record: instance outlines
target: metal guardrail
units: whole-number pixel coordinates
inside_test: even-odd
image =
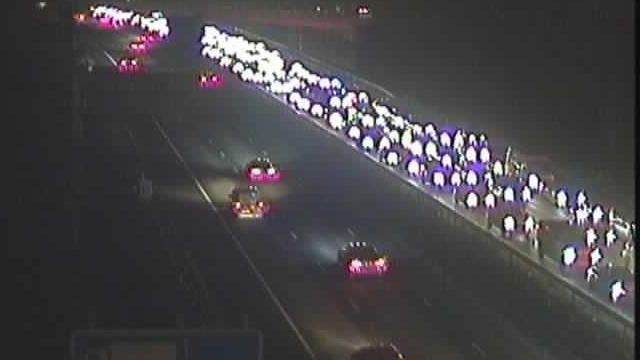
[[[486,224],[479,223],[478,219],[473,219],[471,214],[461,213],[455,206],[436,194],[431,194],[423,189],[421,190],[457,215],[462,217],[481,231],[492,237],[496,238],[502,243],[504,247],[530,265],[533,269],[540,270],[551,279],[559,280],[571,294],[589,302],[598,307],[620,324],[622,330],[625,335],[629,332],[634,333],[634,319],[621,312],[619,308],[614,308],[604,301],[577,284],[572,279],[568,279],[560,274],[556,268],[542,265],[539,258],[534,259],[532,255],[525,253],[521,250],[499,238],[495,234],[486,231]],[[302,60],[306,59],[311,60],[314,64],[320,68],[325,69],[329,67],[322,64],[319,60],[295,50],[291,50],[288,46],[279,42],[243,29],[235,27],[238,31],[256,39],[268,42],[276,47],[301,55]],[[353,79],[360,82],[375,88],[379,91],[387,89],[353,75]],[[406,180],[406,177],[396,171],[389,169]],[[349,74],[348,72],[338,68],[340,73]],[[542,258],[542,262],[548,262],[551,260]]]
[[[389,90],[378,84],[371,82],[334,65],[329,65],[322,63],[322,61],[310,55],[298,50],[292,49],[287,45],[273,39],[268,38],[237,26],[233,28],[238,32],[259,40],[266,41],[282,50],[291,52],[297,55],[303,61],[309,62],[319,68],[328,69],[327,73],[336,73],[344,75],[350,79],[352,83],[356,83],[363,85],[384,95],[384,97],[391,98],[397,97]]]
[[[317,59],[300,51],[291,49],[290,47],[282,43],[239,27],[234,27],[237,31],[251,37],[264,41],[268,41],[269,43],[298,55],[304,60],[309,60],[317,67],[324,69],[328,69],[328,73],[336,69],[338,73],[346,75],[351,78],[354,82],[358,82],[389,96],[389,98],[395,98],[395,95],[380,85],[376,84],[352,74],[345,70],[332,66],[327,66]],[[577,290],[585,296],[591,298],[601,306],[608,308],[619,317],[621,321],[625,322],[630,326],[634,325],[634,320],[626,314],[604,302],[603,300],[596,297],[581,286],[550,269],[546,266],[539,264],[536,266],[544,267],[552,275],[559,278],[568,286]],[[484,230],[484,226],[477,221],[477,219],[473,219],[465,214],[461,213],[446,202],[443,201],[433,194],[428,194],[439,200],[440,203],[448,207],[480,228]],[[522,252],[514,248],[513,251]],[[509,246],[513,244],[504,242]]]
[[[430,198],[444,205],[451,213],[455,213],[457,218],[466,218],[457,213],[455,208],[451,207],[449,204],[443,203],[442,199],[423,190],[425,194],[430,195]],[[293,110],[297,114],[309,118],[311,124],[323,131],[327,131],[327,128],[314,119],[299,111]],[[574,355],[569,353],[558,344],[554,344],[555,351],[561,351],[563,358],[576,360]],[[281,103],[286,106],[288,106],[287,102],[276,95],[266,92],[260,92],[263,94]],[[344,141],[348,139],[342,134],[337,132],[329,131],[327,134]],[[365,157],[377,165],[382,166],[382,164],[374,157],[370,154]],[[383,166],[383,168],[398,176],[402,175],[395,170],[388,167]],[[448,282],[443,280],[443,286],[454,283],[450,278]],[[521,257],[523,256],[519,251],[515,251],[511,254],[513,255]],[[544,354],[544,359],[548,359],[552,356],[549,352]],[[483,231],[486,230],[474,222],[469,223],[476,226]],[[494,320],[505,323],[504,319],[495,318]],[[489,314],[485,314],[485,316],[498,316],[495,312],[493,315]],[[530,342],[527,347],[534,346]],[[471,294],[467,293],[466,296],[470,298]],[[488,235],[493,236],[493,234],[484,232]],[[351,147],[355,150],[358,149],[354,146]],[[434,264],[435,268],[434,269],[440,266]],[[409,181],[411,185],[416,185]],[[508,246],[504,248],[510,250]],[[417,185],[416,188],[420,188]]]

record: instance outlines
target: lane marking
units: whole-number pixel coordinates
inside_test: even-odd
[[[138,144],[137,143],[130,127],[128,123],[125,123],[125,125],[129,139],[135,150],[137,156],[140,157],[140,152],[138,148]]]
[[[290,233],[291,237],[295,240],[298,240],[298,236],[292,231]]]
[[[356,234],[349,228],[347,228],[347,232],[353,237],[356,237]]]
[[[253,144],[254,142],[253,138],[252,137],[248,137],[248,139],[249,143]]]
[[[236,167],[234,164],[233,169],[236,174],[239,174],[240,172],[240,171],[237,166]]]
[[[102,50],[103,53],[106,57],[111,63],[114,67],[117,67],[117,62],[106,50]]]
[[[484,228],[479,219],[476,213],[460,213],[451,205],[447,203],[447,199],[439,195],[427,191],[421,187],[415,187],[423,193],[438,201],[443,206],[455,211],[459,215],[470,222],[477,227]],[[572,288],[576,289],[586,296],[595,300],[606,308],[610,305],[597,296],[589,292],[581,286],[576,285],[572,280],[554,273],[555,277]],[[531,261],[540,261],[532,258],[533,255],[523,252],[519,249],[498,236],[498,237],[502,244],[511,249],[529,255]],[[631,322],[629,315],[617,308],[613,308],[612,310],[618,315]],[[283,103],[279,97],[267,93],[257,86],[260,94],[269,95],[281,103]],[[396,171],[390,171],[403,179],[403,176]],[[366,154],[376,163],[379,163],[370,154]],[[325,126],[318,125],[321,129],[326,130]],[[291,109],[291,107],[286,104],[284,105]],[[341,138],[335,134],[333,135],[339,138]]]
[[[247,253],[239,240],[232,231],[225,220],[219,213],[207,192],[202,185],[191,168],[185,160],[170,138],[166,133],[158,121],[154,118],[154,123],[161,134],[176,156],[180,161],[206,202],[218,217],[225,230],[229,235],[235,244],[237,249],[245,259],[247,263],[258,279],[261,284],[284,318],[300,342],[311,359],[315,360],[316,357],[311,347],[298,328],[262,274]]]
[[[459,212],[456,208],[454,204],[449,203],[449,198],[444,196],[424,187],[416,187],[417,190],[435,200],[442,206],[453,211],[459,216],[478,228],[485,229],[485,218],[480,214],[473,212]],[[618,308],[609,308],[609,304],[604,301],[599,297],[589,292],[584,287],[584,285],[580,286],[571,279],[554,272],[553,276],[565,284],[570,288],[575,289],[587,297],[596,301],[604,307],[610,309],[617,315],[628,321],[632,321],[629,315]],[[539,261],[533,255],[523,251],[513,243],[505,240],[494,231],[488,231],[492,234],[507,248],[518,253],[528,255],[530,261]],[[314,118],[305,114],[305,118],[310,120],[303,123],[310,123],[317,128],[322,129],[324,134],[340,139],[345,143],[343,138],[339,132],[328,131],[327,127],[323,125]],[[365,157],[377,165],[398,177],[403,181],[407,181],[406,177],[395,169],[385,166],[375,157],[366,151]],[[267,92],[259,87],[243,83],[248,88],[260,90],[257,93],[266,98],[270,98],[291,109],[290,105],[278,96],[274,94]],[[353,149],[358,149],[357,153],[361,155],[362,153],[359,149],[354,147]]]
[[[429,307],[433,306],[432,305],[427,298],[423,298],[423,302],[425,306]]]
[[[222,158],[225,158],[225,154],[224,152],[220,150],[219,152],[219,156]]]
[[[480,346],[475,343],[472,343],[471,345],[475,352],[476,351],[482,358],[486,358],[487,354],[486,353]]]
[[[316,262],[317,267],[320,268],[321,271],[325,272],[325,268],[323,266],[320,262]]]

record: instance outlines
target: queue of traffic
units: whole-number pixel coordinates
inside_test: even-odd
[[[635,239],[635,225],[618,217],[614,208],[607,208],[590,200],[584,189],[571,193],[542,174],[537,173],[511,155],[510,150],[503,156],[494,153],[485,134],[438,126],[431,122],[423,123],[410,120],[392,105],[378,99],[372,99],[369,93],[343,83],[339,77],[314,72],[295,59],[285,59],[281,52],[260,41],[252,41],[244,36],[224,31],[215,26],[204,26],[201,40],[203,56],[211,59],[237,76],[241,81],[252,84],[277,97],[298,112],[314,119],[380,162],[411,179],[422,187],[433,189],[442,194],[451,194],[456,204],[466,210],[484,214],[488,227],[497,229],[502,237],[519,241],[529,241],[532,246],[540,246],[540,241],[554,242],[548,234],[550,227],[558,223],[567,224],[581,236],[565,243],[554,253],[559,265],[583,273],[583,279],[588,282],[598,281],[598,274],[603,271],[619,275],[609,284],[609,300],[617,304],[632,290],[634,281]],[[535,214],[530,205],[537,202],[550,204],[554,209],[551,214]]]
[[[128,49],[129,55],[118,60],[117,67],[120,73],[131,74],[140,72],[143,68],[143,62],[142,58],[147,52],[155,47],[159,41],[166,39],[169,35],[171,29],[167,19],[161,11],[152,11],[147,15],[131,11],[125,11],[113,6],[101,5],[91,6],[88,11],[74,14],[75,21],[82,24],[91,22],[103,29],[119,29],[130,27],[141,29],[144,32],[134,40],[128,44]]]
[[[219,68],[226,69],[242,81],[256,86],[360,149],[363,153],[410,180],[415,185],[452,198],[455,205],[485,218],[488,230],[495,230],[505,239],[529,243],[536,248],[556,241],[554,250],[559,266],[581,272],[586,282],[598,282],[603,271],[615,274],[608,278],[609,300],[617,304],[631,296],[635,281],[635,224],[619,217],[613,207],[606,207],[590,199],[584,190],[570,191],[516,159],[509,151],[500,155],[491,147],[487,135],[411,119],[385,100],[373,98],[370,93],[335,76],[315,72],[299,61],[288,58],[262,41],[252,41],[244,36],[224,31],[215,26],[205,26],[200,41],[202,45],[201,55],[214,61]],[[162,13],[156,11],[146,15],[102,5],[90,8],[87,14],[77,14],[73,17],[80,23],[92,21],[104,28],[118,29],[128,26],[145,31],[127,47],[131,56],[122,58],[117,66],[122,73],[134,73],[142,70],[142,56],[170,33],[169,23]],[[246,189],[237,189],[230,195],[233,212],[239,217],[260,213],[261,217],[269,212],[269,204],[259,197],[259,188],[255,184]],[[267,159],[257,159],[247,166],[246,175],[251,182],[267,183],[280,180],[280,168]],[[373,264],[375,272],[384,273],[388,268],[387,258],[377,254],[370,259],[348,256],[341,260],[350,274],[366,273],[363,264]],[[205,72],[198,77],[198,84],[204,88],[218,88],[222,83],[222,73]],[[569,229],[573,242],[559,242],[551,236],[550,227],[557,228],[559,223]],[[535,213],[531,208],[533,203],[548,203],[554,208],[553,215]],[[351,244],[342,252],[356,253],[364,248],[358,244]]]

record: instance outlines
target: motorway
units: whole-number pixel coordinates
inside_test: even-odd
[[[228,234],[215,220],[186,176],[182,167],[158,132],[149,128],[147,107],[140,106],[140,98],[132,95],[140,88],[136,80],[147,83],[151,78],[136,78],[117,77],[107,68],[96,68],[87,81],[89,118],[87,132],[101,136],[92,135],[83,154],[87,159],[84,178],[93,186],[85,186],[90,200],[81,212],[76,252],[87,255],[75,265],[81,275],[79,303],[96,305],[97,325],[100,329],[142,328],[174,328],[178,314],[187,328],[223,329],[254,328],[258,326],[269,335],[265,336],[267,357],[304,358],[302,350],[263,292],[258,283],[228,239]],[[151,202],[135,201],[133,187],[141,172],[154,181],[156,195]],[[180,189],[180,201],[163,195],[163,189]],[[110,62],[96,57],[96,63],[105,65]],[[114,154],[105,153],[104,148],[111,148]]]
[[[212,293],[223,295],[227,287],[235,289],[225,302],[239,302],[258,307],[266,294],[236,295],[243,289],[234,287],[247,278],[220,285],[221,260],[231,257],[224,264],[243,262],[241,257],[229,250],[235,238],[246,251],[311,345],[318,358],[343,358],[356,347],[376,340],[391,340],[415,358],[470,359],[485,356],[495,359],[541,359],[537,347],[523,348],[518,341],[499,336],[507,336],[505,329],[497,325],[487,331],[487,323],[478,323],[474,308],[442,290],[457,291],[455,286],[428,266],[430,249],[441,246],[442,240],[455,241],[455,237],[442,231],[445,227],[432,218],[415,190],[382,171],[333,139],[301,122],[289,110],[232,80],[217,90],[203,91],[195,85],[195,72],[173,73],[165,75],[133,75],[130,84],[104,94],[102,98],[122,101],[141,110],[128,120],[131,139],[150,162],[146,176],[154,180],[158,201],[188,204],[201,210],[195,215],[185,209],[171,214],[179,218],[174,229],[194,244],[192,252],[207,283],[222,287]],[[227,196],[233,186],[243,183],[242,168],[248,160],[265,152],[284,167],[285,177],[282,183],[264,188],[276,207],[274,213],[262,222],[240,222],[233,219],[228,208]],[[339,247],[351,240],[370,241],[394,259],[394,270],[389,279],[374,283],[356,284],[343,281],[334,261]],[[177,170],[177,158],[161,132],[166,134],[219,211],[203,215],[206,207],[192,183],[188,185],[185,169]],[[168,54],[173,45],[158,53],[155,64],[146,62],[156,69],[179,66],[189,52],[183,51]],[[127,42],[116,36],[101,47],[112,53]],[[97,49],[94,58],[98,65],[110,65]],[[214,234],[201,230],[202,226],[219,228]],[[222,235],[223,224],[227,224],[232,237]],[[380,207],[380,198],[385,198],[384,208]]]
[[[518,242],[506,245],[519,249],[524,256],[529,256],[549,271],[557,274],[559,278],[591,296],[605,306],[610,306],[624,318],[633,320],[635,312],[635,297],[633,276],[624,269],[603,272],[595,285],[590,285],[585,282],[584,268],[573,269],[567,273],[560,265],[560,249],[566,246],[575,244],[582,235],[578,227],[572,227],[573,234],[562,233],[564,227],[552,225],[551,233],[545,234],[544,258],[538,259],[538,251],[525,242]],[[526,209],[531,214],[538,220],[552,223],[562,219],[566,219],[567,215],[555,209],[550,198],[542,197],[531,203]],[[272,43],[288,57],[297,58],[302,57],[308,65],[321,69],[330,68],[317,65],[320,61],[291,50],[284,44],[278,43],[245,30],[244,33],[251,38],[262,39]],[[614,306],[610,305],[609,286],[614,280],[622,278],[629,290],[626,297]],[[619,257],[624,243],[630,239],[625,235],[619,234],[619,240],[615,246],[603,248],[603,252],[607,261],[616,262]],[[479,226],[483,227],[485,222],[484,214],[465,212],[463,216]],[[506,148],[505,140],[491,136],[492,149],[498,153],[503,154]],[[568,184],[572,183],[564,172],[554,168],[555,184]],[[450,127],[480,130],[477,126],[463,126],[470,124],[446,122]],[[426,111],[421,111],[420,118],[426,119],[438,116]],[[433,196],[440,198],[443,203],[452,203],[448,197],[434,193]],[[273,29],[257,28],[273,36]],[[368,89],[375,95],[377,86],[371,84]],[[401,99],[394,98],[392,103],[402,103]],[[570,192],[575,192],[579,188],[566,188]],[[340,75],[344,80],[353,77]],[[530,164],[532,169],[536,169],[536,164]],[[492,130],[489,135],[500,133]],[[548,168],[548,164],[541,164],[543,168]],[[595,199],[602,199],[599,195]],[[400,108],[409,108],[407,105]]]
[[[306,53],[327,62],[339,65],[389,88],[399,97],[393,101],[400,109],[411,110],[415,117],[437,113],[468,130],[487,131],[492,142],[501,137],[524,152],[544,155],[558,165],[574,186],[585,186],[591,196],[607,203],[616,204],[625,216],[633,220],[634,212],[632,178],[628,164],[615,181],[619,185],[592,183],[603,174],[587,175],[579,169],[589,156],[566,163],[587,137],[602,133],[585,131],[577,135],[577,124],[567,126],[579,142],[572,142],[562,131],[550,132],[557,120],[531,111],[529,100],[550,101],[558,89],[550,85],[546,78],[551,71],[558,71],[562,66],[556,57],[543,55],[546,48],[529,47],[520,35],[513,38],[502,29],[505,19],[479,25],[462,20],[438,18],[438,11],[429,11],[427,17],[435,17],[417,24],[411,21],[377,20],[355,35],[356,40],[345,40],[343,35],[338,36],[312,30],[296,32],[293,28],[247,23],[247,29],[296,47],[300,44]],[[572,67],[555,76],[568,79],[562,81],[594,91],[601,87],[584,84],[595,80],[586,74],[574,75],[576,68]],[[620,56],[605,77],[629,77],[623,73],[630,70],[630,57],[625,47],[619,47]],[[454,11],[446,16],[466,16],[485,22],[492,16],[476,10],[470,12]],[[564,56],[578,56],[579,52],[597,45],[573,49],[581,39],[563,47]],[[535,111],[556,113],[566,110],[557,104],[533,105]],[[612,90],[621,91],[621,87],[626,87],[627,92],[617,100],[628,105],[629,82],[611,83]],[[563,117],[563,121],[585,120],[577,115],[579,109],[575,104]],[[531,51],[542,58],[523,57],[527,64],[512,55],[523,51]],[[527,36],[537,37],[530,27],[511,24],[514,30],[523,30]],[[535,11],[520,10],[533,17],[540,17],[544,12],[543,7],[534,6]],[[624,141],[626,162],[630,158],[628,144],[634,143],[628,136]],[[546,61],[544,74],[535,73],[540,69],[530,65]],[[600,102],[581,98],[587,93],[576,91],[575,96],[583,102]],[[593,57],[590,62],[606,64],[601,57]],[[522,79],[520,73],[536,78],[534,82]],[[591,118],[587,129],[600,126]],[[552,42],[544,41],[544,45],[551,46],[556,41],[565,41],[558,37]],[[632,122],[620,119],[620,126],[628,126]],[[616,151],[606,156],[613,156],[622,150],[616,147]],[[519,98],[524,91],[531,92],[524,98]],[[624,27],[633,23],[625,18]],[[605,45],[601,42],[597,46],[612,46],[610,41]],[[517,124],[512,121],[515,116],[520,119]],[[600,36],[609,38],[613,35],[608,33]],[[397,37],[404,38],[400,42],[392,40]],[[594,116],[595,111],[590,110],[589,117]],[[538,86],[524,85],[538,82]],[[513,91],[500,90],[511,87]],[[545,91],[543,96],[535,91]],[[625,190],[620,192],[622,182]]]

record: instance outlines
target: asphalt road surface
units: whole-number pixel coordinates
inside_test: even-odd
[[[255,328],[259,322],[260,329],[271,335],[266,336],[268,357],[302,358],[302,353],[280,316],[276,312],[228,238],[228,234],[206,207],[178,161],[157,131],[149,131],[146,108],[139,105],[140,97],[132,96],[132,83],[127,79],[97,70],[85,79],[89,117],[87,121],[88,144],[83,150],[86,161],[84,167],[85,193],[91,194],[79,215],[77,253],[86,255],[75,264],[81,273],[77,282],[82,288],[79,303],[95,305],[96,311],[96,327],[101,328],[164,328],[177,326],[177,316],[182,314],[185,327],[215,329]],[[136,200],[134,187],[141,173],[153,181],[156,196],[148,201]],[[163,189],[179,189],[180,199],[163,196]]]
[[[624,216],[632,219],[635,214],[632,151],[633,139],[628,135],[609,138],[612,121],[624,134],[632,128],[631,96],[633,92],[629,75],[632,71],[631,19],[627,9],[632,2],[620,1],[600,7],[578,6],[578,10],[564,14],[563,5],[542,2],[510,8],[493,4],[466,4],[463,10],[460,4],[438,4],[424,4],[425,9],[406,9],[394,4],[395,18],[381,10],[352,36],[307,29],[298,31],[281,26],[246,24],[248,29],[296,47],[300,44],[303,51],[328,63],[335,64],[386,87],[399,97],[393,103],[417,116],[435,114],[465,128],[487,132],[494,143],[500,137],[524,153],[542,155],[551,160],[557,177],[568,178],[567,186],[584,186],[593,199],[616,205]],[[588,69],[608,69],[603,72]],[[594,168],[593,163],[605,164]]]
[[[408,353],[422,358],[435,355],[447,359],[473,358],[487,352],[486,346],[459,329],[457,336],[451,336],[461,322],[454,326],[448,312],[440,312],[432,293],[439,290],[433,276],[423,277],[421,267],[415,266],[425,254],[411,243],[444,235],[427,219],[403,214],[413,191],[360,160],[344,146],[322,146],[324,142],[333,140],[299,123],[289,111],[241,85],[230,82],[218,90],[202,91],[191,78],[169,76],[169,80],[149,77],[135,93],[126,97],[146,103],[153,101],[156,105],[150,118],[141,119],[131,128],[139,142],[158,143],[155,152],[168,151],[169,145],[158,142],[159,131],[152,119],[157,121],[202,185],[218,211],[210,213],[210,222],[224,221],[255,264],[319,358],[342,358],[359,346],[378,341],[393,341]],[[285,178],[281,184],[263,187],[274,206],[274,212],[264,220],[239,221],[232,216],[227,196],[235,186],[244,186],[243,166],[254,157],[267,154],[283,165]],[[394,259],[394,273],[386,280],[364,284],[345,281],[335,261],[339,247],[356,240],[372,242]],[[175,184],[171,186],[156,185],[158,195],[181,202],[202,202],[201,198],[193,196],[194,186]],[[221,273],[207,268],[219,263],[210,257],[218,251],[203,247],[196,255],[202,265],[202,273],[217,274]],[[491,353],[496,358],[527,357],[519,347],[504,346],[500,353]],[[389,226],[390,221],[406,216],[408,220],[399,228]],[[368,187],[359,171],[378,180],[377,184]],[[231,243],[232,239],[209,238],[202,236],[201,243],[225,241]],[[357,167],[351,170],[335,160],[346,158]],[[384,210],[376,211],[380,197],[389,198]],[[285,125],[293,135],[285,142],[281,137]],[[245,101],[252,106],[241,106]]]
[[[562,233],[562,231],[552,231],[544,236],[543,241],[545,245],[542,251],[547,255],[543,258],[538,254],[538,250],[525,240],[513,243],[526,256],[530,256],[535,261],[539,261],[540,266],[557,273],[560,278],[573,282],[572,286],[592,294],[598,300],[602,301],[605,305],[614,307],[610,302],[610,293],[609,286],[615,279],[622,276],[628,288],[633,289],[633,281],[626,280],[633,277],[624,270],[603,273],[596,283],[587,284],[585,280],[585,269],[573,269],[573,271],[561,274],[558,272],[564,270],[560,265],[561,248],[573,243],[581,236],[579,228],[573,227],[573,234]],[[527,211],[540,221],[561,221],[567,217],[566,213],[557,210],[551,201],[551,196],[538,197],[526,207]],[[619,240],[616,245],[603,250],[605,261],[615,262],[619,258],[623,245],[629,239],[623,234],[619,234]],[[630,291],[624,299],[615,305],[616,310],[620,311],[626,316],[634,317],[634,292]],[[463,214],[471,221],[482,227],[486,221],[485,214],[476,212],[467,212]],[[506,146],[503,142],[497,141],[492,136],[492,151],[504,153]],[[299,54],[287,49],[286,45],[277,43],[278,49],[291,58],[298,59]],[[563,184],[572,183],[568,179],[556,175],[555,184]],[[436,192],[432,192],[434,196],[439,197],[443,202],[452,203],[451,199]],[[318,65],[305,57],[308,66],[316,67],[323,69],[322,65]],[[259,35],[248,32],[247,36],[261,39]],[[579,188],[567,190],[571,193],[577,191]],[[339,75],[343,78],[348,78],[348,75]],[[496,231],[495,236],[500,236]],[[452,128],[455,124],[449,124]],[[462,128],[469,128],[463,125]]]
[[[184,237],[193,247],[189,254],[209,289],[201,294],[212,293],[223,299],[219,308],[235,302],[239,309],[253,308],[259,328],[282,321],[265,321],[273,311],[260,311],[270,301],[255,285],[244,288],[242,284],[256,283],[233,246],[238,242],[253,261],[319,358],[342,358],[357,346],[380,340],[395,342],[410,355],[420,358],[470,358],[486,356],[493,359],[542,358],[536,347],[523,347],[520,342],[494,335],[508,332],[495,321],[481,321],[480,312],[468,299],[460,298],[456,284],[430,262],[430,257],[442,255],[443,242],[455,243],[462,234],[450,234],[449,228],[432,216],[433,212],[416,191],[383,171],[324,133],[313,129],[286,108],[228,78],[223,88],[207,91],[199,89],[195,81],[196,72],[166,72],[162,70],[182,64],[187,50],[168,55],[169,44],[164,53],[160,50],[148,73],[119,78],[118,85],[100,95],[105,103],[119,102],[119,106],[107,105],[102,111],[115,120],[123,117],[116,109],[138,109],[126,117],[127,136],[143,154],[146,175],[155,181],[158,201],[173,209],[164,227],[172,228],[174,239]],[[252,158],[266,153],[283,166],[285,176],[281,184],[266,186],[264,190],[273,202],[274,210],[267,219],[255,221],[236,221],[231,214],[227,196],[234,186],[243,184],[243,167]],[[345,282],[335,263],[338,247],[355,240],[372,242],[394,260],[393,272],[386,280],[370,283]],[[209,210],[177,161],[178,152],[218,211]],[[226,283],[220,280],[225,269],[227,274],[245,274]],[[100,43],[106,49],[117,50],[122,41]],[[115,84],[112,72],[102,83]],[[234,236],[224,235],[223,222]],[[161,66],[165,58],[169,66]]]

